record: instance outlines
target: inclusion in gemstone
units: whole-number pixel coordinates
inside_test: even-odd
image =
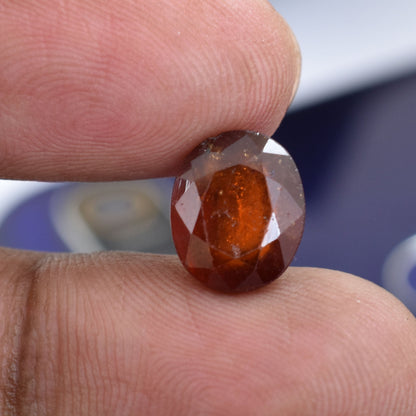
[[[174,185],[171,204],[171,222],[173,238],[178,255],[184,266],[193,276],[212,289],[233,293],[248,291],[264,286],[279,277],[291,262],[299,245],[303,232],[305,216],[305,207],[302,183],[294,161],[285,149],[275,141],[258,133],[246,131],[232,131],[204,141],[191,153]]]

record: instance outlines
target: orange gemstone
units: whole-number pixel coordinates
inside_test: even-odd
[[[304,227],[305,209],[302,184],[295,163],[286,150],[275,141],[260,134],[246,131],[232,131],[204,141],[192,152],[182,172],[175,181],[172,197],[171,216],[173,238],[180,260],[192,275],[211,288],[227,292],[240,292],[254,289],[271,282],[281,275],[291,262],[300,242]]]

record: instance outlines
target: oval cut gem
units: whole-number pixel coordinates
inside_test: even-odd
[[[212,289],[234,293],[256,289],[278,278],[292,261],[302,236],[305,217],[305,207],[302,183],[294,161],[285,149],[275,141],[258,133],[246,131],[231,131],[203,141],[189,156],[180,175],[176,179],[172,193],[171,212],[172,235],[180,259],[186,268],[193,276]]]

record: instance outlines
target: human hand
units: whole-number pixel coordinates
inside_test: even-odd
[[[336,271],[292,267],[274,283],[256,292],[234,296],[211,292],[189,276],[175,257],[111,252],[89,255],[45,254],[2,249],[0,253],[1,415],[182,415],[303,415],[416,415],[416,325],[414,317],[391,295],[365,280]],[[0,5],[0,173],[3,178],[42,180],[110,180],[133,179],[174,174],[184,156],[204,138],[232,129],[249,129],[272,135],[281,120],[295,91],[299,70],[299,55],[289,29],[265,0],[146,1],[42,1],[6,2]]]

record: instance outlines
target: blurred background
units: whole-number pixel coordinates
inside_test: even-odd
[[[334,268],[359,275],[385,287],[397,296],[416,314],[416,23],[416,2],[412,0],[387,1],[357,0],[342,3],[328,0],[285,2],[274,0],[273,5],[287,20],[297,36],[303,55],[303,72],[298,94],[275,137],[294,157],[303,178],[307,205],[307,218],[304,237],[293,265]],[[9,247],[50,251],[86,252],[111,249],[169,253],[175,253],[170,234],[169,215],[170,193],[173,180],[169,179],[103,184],[54,184],[12,181],[0,181],[0,244]]]

